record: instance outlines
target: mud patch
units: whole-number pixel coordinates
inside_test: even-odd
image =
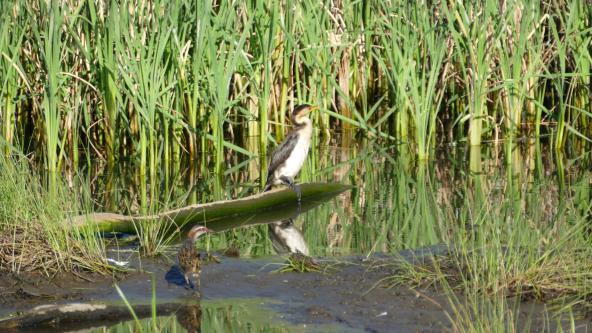
[[[131,315],[113,286],[116,282],[139,316],[151,316],[150,304],[154,290],[158,316],[176,315],[176,320],[183,327],[208,327],[213,331],[217,331],[212,321],[217,312],[235,311],[237,316],[247,316],[252,324],[273,322],[274,327],[287,328],[291,331],[322,332],[328,331],[345,332],[351,331],[382,332],[440,332],[452,329],[447,313],[452,313],[447,297],[432,290],[415,290],[404,287],[387,288],[376,283],[385,277],[394,274],[395,265],[383,264],[393,261],[389,258],[376,258],[369,260],[353,257],[322,261],[324,267],[331,266],[330,270],[305,273],[278,273],[276,269],[285,263],[285,258],[241,259],[224,257],[221,264],[207,264],[202,271],[202,299],[196,299],[191,292],[182,286],[170,282],[170,273],[174,268],[171,261],[165,258],[138,261],[134,263],[137,273],[129,274],[118,282],[111,278],[98,279],[91,282],[71,276],[44,280],[40,277],[4,274],[0,281],[3,294],[0,313],[0,327],[10,327],[15,332],[41,328],[51,331],[112,325],[118,321],[131,319]],[[542,327],[544,321],[539,322],[537,318],[545,318],[542,306],[535,304],[526,304],[514,320],[530,319],[532,332]],[[581,329],[592,328],[589,322],[579,321]],[[34,311],[44,310],[46,315],[31,316]]]

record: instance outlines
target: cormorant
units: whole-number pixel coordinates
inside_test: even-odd
[[[266,185],[264,191],[270,190],[273,186],[283,184],[288,186],[297,193],[299,202],[301,197],[300,188],[294,184],[294,179],[297,175],[302,167],[307,157],[311,141],[312,131],[312,122],[307,116],[310,112],[318,109],[318,107],[306,104],[302,104],[295,107],[291,113],[291,120],[295,127],[287,136],[285,140],[276,148],[272,154],[271,160],[268,172]]]

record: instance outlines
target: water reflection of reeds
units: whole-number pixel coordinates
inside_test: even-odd
[[[387,252],[449,242],[452,238],[452,230],[462,224],[472,224],[480,211],[498,210],[499,214],[528,216],[536,224],[551,224],[561,219],[561,207],[578,206],[583,212],[585,205],[581,198],[589,181],[585,157],[565,168],[565,161],[557,161],[561,156],[522,143],[509,152],[503,145],[478,147],[471,150],[446,148],[433,153],[440,157],[430,162],[416,162],[403,146],[384,147],[371,142],[357,149],[342,149],[337,146],[323,146],[311,152],[312,156],[304,167],[300,178],[302,182],[311,181],[339,182],[353,184],[355,188],[297,219],[296,224],[303,232],[312,254]],[[96,209],[138,213],[221,199],[239,198],[259,191],[258,174],[250,174],[252,159],[231,159],[226,162],[230,172],[222,179],[187,167],[164,178],[157,174],[158,184],[143,180],[132,166],[123,164],[120,168],[112,170],[97,168],[88,172],[92,190],[98,199]],[[233,244],[241,244],[244,254],[258,255],[270,253],[271,249],[264,227],[253,227],[232,231],[212,240],[214,248],[225,248]],[[143,183],[150,183],[144,202],[141,194]],[[498,209],[511,207],[511,211]]]

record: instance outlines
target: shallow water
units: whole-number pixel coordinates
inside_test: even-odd
[[[301,231],[311,254],[325,256],[380,253],[395,253],[401,250],[446,243],[449,239],[448,230],[451,224],[457,223],[463,219],[461,209],[469,197],[496,203],[519,199],[524,214],[531,214],[542,223],[555,220],[559,202],[573,198],[574,192],[590,184],[590,153],[568,159],[535,145],[519,144],[509,151],[504,145],[486,146],[471,150],[460,148],[446,147],[434,153],[434,160],[425,163],[412,160],[408,147],[404,145],[387,147],[372,141],[352,147],[322,146],[313,150],[300,175],[300,182],[334,182],[353,185],[354,189],[294,218],[294,225]],[[134,166],[122,164],[115,170],[96,168],[87,172],[95,197],[98,211],[112,211],[139,214],[224,199],[235,199],[259,192],[259,161],[255,159],[242,160],[239,156],[229,155],[226,172],[222,178],[207,173],[208,165],[185,163],[184,167],[168,168],[151,176],[141,177]],[[252,226],[233,230],[209,239],[204,246],[210,249],[237,247],[243,256],[263,256],[275,253],[265,226]]]
[[[323,259],[327,268],[321,273],[277,273],[286,264],[283,259],[275,256],[257,259],[224,257],[222,263],[210,263],[203,268],[201,299],[195,297],[192,291],[166,277],[175,269],[167,258],[148,259],[130,255],[130,265],[138,271],[117,283],[139,319],[139,324],[147,331],[163,331],[180,330],[212,332],[243,332],[247,330],[258,332],[355,332],[362,331],[381,332],[393,327],[404,330],[437,332],[447,326],[445,315],[440,306],[418,297],[416,293],[406,288],[375,288],[376,281],[390,272],[394,267],[390,259],[375,257],[368,261],[358,257],[341,257],[337,260]],[[56,332],[89,329],[94,332],[133,332],[138,330],[129,309],[119,301],[121,297],[111,284],[110,279],[97,280],[92,284],[77,284],[56,279],[52,282],[41,280],[28,286],[28,290],[48,295],[50,302],[41,300],[35,304],[25,299],[15,299],[10,303],[23,318],[17,323],[27,326],[10,332]],[[153,300],[157,316],[151,317]],[[6,323],[0,320],[0,329],[7,329]],[[442,297],[431,295],[445,305]],[[92,311],[82,310],[93,306],[98,308]],[[58,307],[50,314],[48,307]],[[0,310],[0,318],[8,315]],[[44,307],[35,309],[32,305]]]
[[[375,256],[368,260],[363,257],[341,257],[337,260],[324,260],[332,269],[322,273],[276,273],[285,262],[279,257],[250,259],[246,258],[223,258],[223,262],[209,264],[203,269],[201,299],[195,298],[189,290],[171,283],[164,278],[171,269],[170,262],[165,258],[139,260],[132,255],[130,264],[144,273],[135,273],[116,283],[130,303],[139,321],[133,320],[130,310],[119,301],[120,297],[108,280],[98,280],[91,285],[79,285],[75,288],[70,282],[56,288],[60,290],[70,288],[69,292],[48,302],[52,305],[85,307],[84,304],[107,304],[108,314],[86,312],[61,314],[60,320],[46,319],[43,326],[30,326],[19,329],[1,328],[8,332],[69,332],[82,330],[93,332],[185,332],[346,332],[439,332],[452,330],[447,314],[453,311],[445,296],[435,291],[410,289],[405,286],[386,288],[375,284],[378,280],[393,273],[396,268],[389,256]],[[509,298],[508,307],[520,328],[528,324],[534,333],[546,328],[554,332],[557,328],[555,320],[549,325],[545,306],[537,303],[519,303]],[[424,254],[441,252],[441,248],[430,248],[420,252],[406,251],[405,258],[412,259]],[[41,283],[36,284],[38,290],[50,294],[57,286]],[[583,329],[592,328],[589,322],[580,319],[574,323]],[[157,315],[152,317],[152,299]],[[17,302],[26,307],[27,301],[22,301]],[[564,326],[570,324],[566,319]]]
[[[360,263],[362,259],[375,254],[398,254],[408,249],[414,257],[425,247],[441,250],[452,241],[450,229],[460,228],[477,233],[483,222],[470,221],[466,215],[474,202],[486,202],[494,207],[508,204],[537,224],[548,226],[560,220],[558,208],[567,202],[577,207],[577,196],[590,195],[590,154],[566,158],[535,145],[519,144],[512,149],[502,144],[472,150],[448,147],[434,153],[434,159],[428,162],[413,161],[407,146],[387,147],[370,141],[353,147],[321,146],[313,151],[301,173],[300,182],[335,182],[354,185],[353,189],[294,217],[289,232],[305,245],[312,256],[333,260]],[[200,241],[199,247],[220,253],[231,247],[238,252],[241,259],[224,258],[220,268],[205,267],[202,279],[204,297],[199,308],[183,305],[188,298],[185,290],[166,277],[174,260],[174,247],[165,251],[164,262],[141,269],[154,275],[162,286],[157,289],[157,299],[161,302],[171,301],[181,307],[156,319],[159,328],[174,330],[190,325],[179,317],[198,316],[202,331],[239,332],[249,328],[253,331],[275,332],[388,331],[387,327],[397,327],[401,331],[440,331],[448,326],[444,301],[433,294],[425,298],[405,289],[365,298],[362,292],[351,298],[331,299],[328,295],[355,288],[347,272],[336,274],[337,280],[308,273],[304,278],[271,274],[268,265],[281,265],[285,260],[275,255],[278,249],[265,224],[231,229]],[[260,191],[258,180],[260,165],[256,159],[245,160],[230,153],[227,160],[227,169],[223,177],[215,177],[208,173],[208,165],[198,163],[166,168],[146,177],[140,176],[133,165],[122,163],[114,171],[99,167],[83,171],[97,200],[95,210],[142,214],[199,203],[244,197]],[[134,280],[122,282],[122,288],[134,304],[149,302],[151,292],[146,281],[134,288]],[[127,249],[113,256],[119,260],[128,260],[126,252],[134,255],[138,241],[133,239],[126,243]],[[320,285],[329,286],[340,282],[340,288],[320,291],[322,302],[306,294]],[[126,332],[134,330],[130,321],[110,327],[108,332]],[[381,272],[385,274],[365,276],[366,289],[389,272]],[[401,321],[393,314],[408,311],[409,320]],[[544,317],[545,310],[534,304],[533,313]],[[247,282],[254,276],[261,276],[260,282]],[[146,319],[141,325],[153,325],[152,319]],[[354,275],[363,274],[367,270],[358,270]],[[300,287],[294,287],[293,281],[299,281]]]

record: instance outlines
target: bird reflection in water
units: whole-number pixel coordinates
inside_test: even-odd
[[[302,232],[295,226],[293,217],[282,221],[269,223],[268,225],[269,235],[271,239],[274,250],[279,254],[299,253],[305,255],[309,255],[308,247],[304,239]]]
[[[202,312],[201,307],[198,303],[193,305],[189,305],[183,306],[177,310],[176,315],[176,319],[179,324],[189,333],[196,333],[201,332],[201,320]]]
[[[294,221],[294,217],[288,219],[268,224],[268,232],[274,249],[279,255],[289,254],[288,267],[293,267],[298,271],[320,271],[320,264],[314,259],[309,256],[309,250],[301,230],[296,227]]]

